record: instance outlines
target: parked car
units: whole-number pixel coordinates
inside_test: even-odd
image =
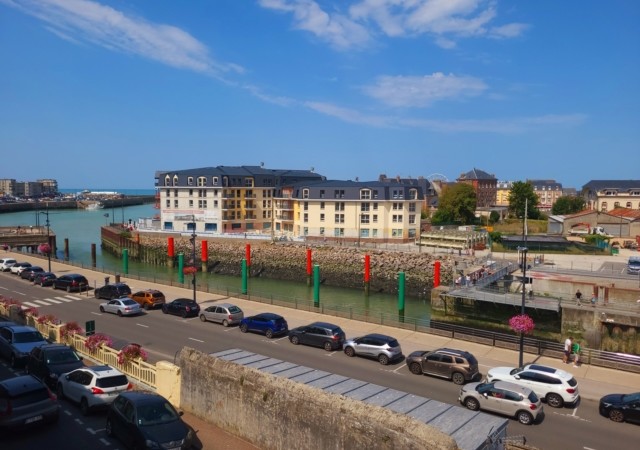
[[[185,449],[191,448],[193,439],[193,431],[181,419],[182,412],[177,412],[168,400],[158,394],[147,392],[132,391],[122,393],[115,399],[108,410],[105,428],[107,435],[118,439],[130,448]]]
[[[32,281],[35,276],[35,274],[45,272],[45,271],[42,267],[38,266],[31,266],[26,268],[25,268],[19,273],[20,278]]]
[[[308,325],[297,327],[289,331],[289,339],[291,343],[295,345],[302,344],[324,348],[327,351],[331,351],[341,349],[343,344],[346,340],[346,336],[344,332],[339,326],[325,322],[315,322]]]
[[[615,422],[622,422],[626,421],[640,424],[640,392],[629,394],[609,394],[602,397],[599,403],[599,413]]]
[[[55,274],[51,272],[38,272],[40,273],[36,273],[33,280],[33,284],[36,285],[45,286],[49,286],[53,285],[54,280],[57,278]]]
[[[220,323],[224,326],[239,324],[244,317],[244,313],[238,306],[228,303],[216,303],[218,304],[211,305],[201,310],[200,315],[200,320],[204,322],[209,321]]]
[[[30,267],[31,267],[31,263],[25,262],[18,262],[16,263],[10,267],[10,271],[12,274],[19,275],[25,268]]]
[[[27,372],[35,376],[40,379],[52,389],[56,389],[59,376],[66,373],[84,366],[83,358],[78,355],[71,347],[63,344],[46,344],[32,349],[30,353],[25,367]]]
[[[42,381],[31,375],[25,375],[6,379],[0,382],[0,429],[9,430],[28,428],[58,421],[60,412],[60,406],[55,396]]]
[[[499,381],[494,383],[482,383],[480,382],[470,383],[462,387],[459,394],[459,402],[471,410],[478,410],[489,411],[515,418],[521,423],[525,425],[532,425],[544,411],[540,400],[533,390],[513,383],[503,381]]]
[[[501,367],[490,369],[487,374],[487,381],[491,382],[498,381],[508,381],[531,389],[541,398],[545,400],[549,406],[558,408],[562,407],[565,403],[572,404],[579,400],[578,384],[573,375],[563,370],[537,364],[530,364],[521,368]]]
[[[103,286],[95,288],[94,293],[95,298],[102,299],[108,299],[106,300],[116,299],[124,297],[128,297],[131,293],[131,289],[127,284],[123,283],[116,283],[112,284],[107,284]]]
[[[445,348],[442,348],[431,351],[415,351],[406,357],[406,363],[408,368],[413,374],[420,375],[424,374],[446,378],[452,380],[456,385],[461,385],[466,382],[471,381],[480,375],[477,360],[471,353],[460,350]]]
[[[200,311],[199,305],[194,301],[189,299],[183,298],[178,298],[169,303],[162,304],[162,309],[163,313],[168,314],[179,315],[184,318],[192,316],[198,316]]]
[[[13,258],[3,258],[1,259],[0,260],[0,271],[4,272],[9,271],[12,266],[18,262]]]
[[[382,365],[386,365],[403,357],[401,347],[398,341],[392,337],[376,333],[350,339],[343,344],[343,349],[345,354],[350,357],[356,356],[362,356],[377,359]]]
[[[104,407],[108,407],[116,398],[120,393],[132,389],[133,385],[128,379],[127,376],[118,370],[108,365],[99,365],[80,368],[65,374],[59,377],[57,387],[57,393],[59,398],[66,398],[78,404],[83,415],[88,415],[92,410]]]
[[[38,330],[32,327],[13,324],[14,325],[0,326],[0,355],[9,360],[12,367],[17,367],[25,363],[32,348],[49,343]]]
[[[138,303],[128,297],[123,297],[125,298],[114,299],[107,302],[101,303],[99,307],[100,312],[104,313],[107,312],[111,313],[116,314],[121,317],[124,316],[136,315],[141,314],[143,310]]]
[[[277,335],[286,334],[288,330],[288,325],[285,319],[279,315],[271,313],[262,313],[252,316],[243,318],[240,323],[239,327],[241,332],[245,333],[249,331],[252,331],[264,334],[269,339]]]
[[[146,310],[151,309],[158,307],[163,307],[161,306],[167,302],[164,295],[161,291],[154,289],[147,289],[145,290],[139,291],[129,295],[129,297],[135,301]]]
[[[84,290],[88,289],[88,280],[83,275],[77,274],[66,274],[54,279],[52,285],[53,289],[63,289],[69,292],[76,291],[80,292]]]

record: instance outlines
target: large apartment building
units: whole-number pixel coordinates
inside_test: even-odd
[[[554,204],[563,194],[562,184],[557,182],[554,180],[527,180],[527,183],[531,184],[533,191],[538,197],[538,203],[537,208],[543,212],[550,212]]]
[[[634,209],[636,210],[640,209],[640,180],[592,180],[583,186],[581,193],[586,202],[587,209],[605,212],[620,208]]]
[[[461,174],[456,181],[460,183],[466,183],[471,185],[476,193],[477,202],[476,203],[477,208],[487,208],[492,206],[496,203],[497,187],[497,180],[495,176],[484,171],[475,168],[470,171]]]

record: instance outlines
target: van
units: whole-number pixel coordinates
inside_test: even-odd
[[[635,275],[640,274],[640,256],[631,256],[628,261],[627,266],[627,274]]]

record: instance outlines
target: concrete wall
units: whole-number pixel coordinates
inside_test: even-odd
[[[320,390],[213,357],[199,351],[184,347],[180,354],[181,382],[181,408],[232,433],[242,437],[264,450],[293,448],[300,449],[402,449],[453,450],[458,448],[454,440],[440,431],[404,415],[398,414],[386,409],[369,405],[338,395],[328,394]]]

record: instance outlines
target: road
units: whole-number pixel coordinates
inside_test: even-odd
[[[341,352],[327,352],[323,350],[290,344],[285,336],[271,340],[260,335],[240,332],[237,327],[225,328],[217,324],[201,322],[198,318],[184,319],[163,314],[160,310],[150,311],[140,316],[126,317],[99,313],[98,306],[101,301],[85,294],[69,293],[35,286],[8,273],[1,273],[0,278],[0,294],[22,301],[40,305],[40,314],[53,314],[64,321],[76,321],[83,326],[86,320],[95,320],[96,330],[118,338],[118,344],[136,342],[149,352],[152,361],[163,360],[173,361],[183,347],[187,346],[209,353],[232,348],[240,348],[284,360],[424,396],[457,405],[458,387],[448,381],[430,377],[412,375],[403,362],[383,367],[375,361],[359,358],[349,358]],[[528,443],[541,449],[594,450],[616,449],[621,450],[636,448],[640,427],[630,424],[616,424],[598,415],[597,401],[583,399],[576,407],[557,409],[546,406],[543,421],[532,426],[524,426],[512,419],[508,428],[510,436],[526,436]],[[96,449],[116,447],[104,444],[103,417],[81,418],[75,409],[65,409],[64,418],[59,427],[34,433],[29,439],[39,439],[50,444],[56,439],[68,449],[68,428],[85,430],[82,434]],[[268,310],[266,305],[246,303],[244,308],[247,315]],[[421,349],[414,344],[407,346],[400,340],[405,355],[414,350],[435,348],[426,341]],[[177,288],[162,286],[169,299],[184,295],[184,291]],[[293,314],[288,318],[290,328],[304,324],[300,314]],[[126,280],[133,289],[146,287],[143,283]],[[490,367],[483,365],[480,360],[481,370],[484,374]],[[345,329],[347,336],[352,336],[349,329]],[[203,293],[199,298],[207,298]],[[52,304],[51,299],[59,301]],[[370,324],[372,330],[377,326]]]

